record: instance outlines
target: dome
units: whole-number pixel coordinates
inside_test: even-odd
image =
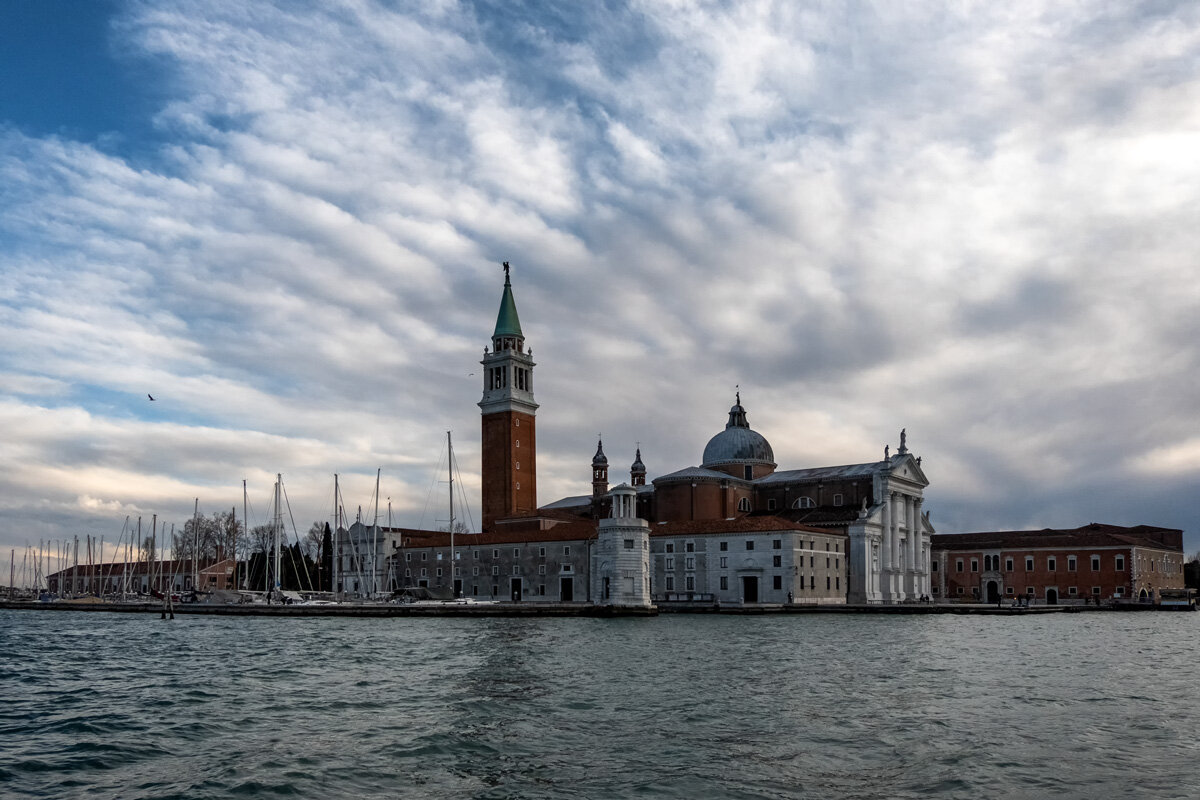
[[[702,467],[707,468],[719,465],[734,463],[776,466],[771,446],[762,435],[750,429],[739,396],[738,401],[730,410],[729,417],[725,430],[713,437],[704,448]]]

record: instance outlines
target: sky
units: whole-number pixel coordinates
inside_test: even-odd
[[[0,5],[0,554],[86,534],[115,542],[129,518],[180,525],[193,514],[242,508],[244,479],[252,524],[268,522],[274,476],[281,473],[296,528],[332,518],[335,472],[349,513],[373,517],[377,469],[382,513],[400,526],[445,524],[445,433],[452,430],[465,498],[478,526],[480,358],[492,332],[508,260],[522,325],[537,364],[539,503],[590,491],[590,461],[600,434],[617,483],[639,444],[651,478],[698,463],[739,390],[752,427],[769,439],[781,469],[878,461],[904,429],[930,480],[925,506],[938,533],[1138,523],[1184,528],[1188,552],[1200,549],[1200,275],[1200,6],[1193,3],[490,2],[17,0]]]

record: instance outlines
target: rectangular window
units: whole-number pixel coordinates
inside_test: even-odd
[[[564,564],[560,567],[563,573],[572,573],[572,564]]]
[[[568,545],[569,546],[564,546],[563,552],[564,556],[570,556],[570,546]]]
[[[667,557],[665,560],[665,570],[674,570],[674,561],[673,557]]]
[[[1075,572],[1077,569],[1077,561],[1076,556],[1073,555],[1068,557],[1067,563],[1069,572]]]
[[[1056,558],[1052,556],[1047,558],[1047,568],[1049,572],[1056,572]]]
[[[835,588],[836,590],[840,590],[840,576],[836,577],[835,578]]]
[[[1091,568],[1094,572],[1100,570],[1100,555],[1091,555]],[[1098,593],[1098,591],[1094,591],[1094,593]]]
[[[931,571],[936,573],[938,570],[938,561],[936,560],[932,560],[931,563]]]
[[[495,597],[498,593],[498,585],[494,584],[491,587],[491,595]]]
[[[480,551],[478,550],[473,550],[472,553],[472,558],[478,560],[480,557]]]
[[[472,595],[474,596],[478,596],[478,585],[473,583],[472,588]]]
[[[772,549],[777,550],[782,549],[782,540],[778,539],[772,540]]]
[[[782,559],[780,555],[774,555],[773,558],[773,567],[782,567]]]
[[[826,561],[826,568],[828,569],[831,565],[831,558],[827,556]]]
[[[479,568],[480,567],[476,566],[472,568],[472,575],[474,576],[478,576],[479,574]]]
[[[694,551],[694,542],[687,542],[685,545],[685,551],[690,553]]]
[[[1116,597],[1123,597],[1124,589],[1122,586],[1116,586],[1114,593]]]
[[[674,553],[674,543],[667,543],[665,546],[665,553]]]
[[[832,588],[831,587],[831,579],[828,575],[826,578],[826,587],[827,591]]]
[[[728,557],[724,556],[720,556],[720,568],[727,568],[728,564],[727,565]]]
[[[1093,586],[1092,589],[1092,594],[1095,596],[1099,596],[1101,593],[1101,587],[1097,586]]]
[[[405,553],[405,561],[407,562],[411,562],[411,558],[412,554],[410,553]]]
[[[541,596],[545,596],[546,592],[545,591],[545,584],[540,584],[538,594]]]
[[[1029,572],[1033,571],[1034,567],[1034,558],[1031,556],[1025,556],[1025,571]]]
[[[843,505],[843,495],[839,493],[835,493],[833,496],[833,506],[839,507]]]
[[[1075,596],[1078,594],[1078,590],[1076,586],[1072,586],[1068,588],[1068,594],[1071,596]]]
[[[745,543],[745,548],[748,552],[754,550],[754,540],[747,540]]]
[[[500,553],[498,549],[493,549],[492,552],[492,558],[499,558]]]
[[[1115,558],[1116,571],[1121,572],[1125,570],[1124,555],[1117,555]]]
[[[670,591],[674,590],[674,576],[666,576],[665,581],[665,586],[666,590]]]
[[[427,577],[427,568],[422,567],[424,568],[421,568],[421,577]]]
[[[634,549],[634,539],[623,539],[623,545],[624,549]]]
[[[977,558],[970,558],[970,568],[972,573],[978,572],[979,563]]]
[[[773,575],[773,590],[782,590],[782,575]]]
[[[686,570],[693,570],[695,567],[695,560],[694,556],[686,557]]]
[[[728,576],[720,576],[720,590],[728,590]]]
[[[410,569],[406,569],[405,572],[405,576],[407,577],[411,577],[411,571]]]
[[[515,564],[512,568],[512,573],[515,577],[516,576],[521,574],[520,566]]]
[[[719,550],[723,552],[728,551],[728,542],[722,540],[719,544]]]
[[[959,558],[960,559],[956,559],[956,572],[962,573],[964,569],[964,564],[963,559]]]
[[[1014,568],[1013,558],[1007,557],[1005,560],[1005,570],[1008,572],[1012,572]]]
[[[686,581],[685,585],[686,591],[694,591],[695,587],[695,580],[694,576],[688,575],[686,577]]]
[[[539,557],[544,558],[546,554],[546,550],[544,546],[540,547],[539,548]]]
[[[544,564],[540,564],[538,568],[538,574],[541,575],[545,575],[546,573],[546,567]]]
[[[500,574],[498,565],[494,565],[492,568],[492,574],[493,576],[497,576]]]
[[[809,588],[810,590],[815,589],[815,576],[811,575],[810,574],[809,581]]]
[[[773,498],[769,498],[767,502],[767,510],[775,510],[776,506],[776,500]]]
[[[520,549],[518,548],[514,548],[513,551],[513,558],[516,559],[520,558]]]
[[[1010,586],[1011,587],[1006,587],[1006,594],[1010,595],[1014,595],[1016,593],[1015,592],[1014,588]]]
[[[436,570],[436,576],[438,577],[442,577],[443,573],[443,568],[439,567]]]

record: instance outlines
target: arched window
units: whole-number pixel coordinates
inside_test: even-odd
[[[742,512],[747,512],[751,511],[751,506],[749,498],[740,498],[738,505],[738,510]]]
[[[795,501],[792,506],[795,509],[809,509],[813,508],[815,504],[811,497],[806,496],[802,496]]]

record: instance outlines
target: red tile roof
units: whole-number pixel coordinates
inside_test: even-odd
[[[1030,547],[1094,547],[1135,546],[1182,551],[1182,530],[1143,525],[1129,527],[1092,523],[1075,529],[1052,529],[1013,531],[978,532],[955,534],[936,534],[931,537],[932,548],[943,550]]]

